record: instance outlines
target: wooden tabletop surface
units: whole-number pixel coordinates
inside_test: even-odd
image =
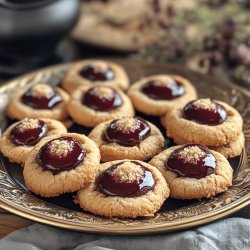
[[[0,239],[12,232],[18,229],[31,225],[33,222],[30,221],[22,218],[18,216],[11,214],[1,209],[0,210]]]

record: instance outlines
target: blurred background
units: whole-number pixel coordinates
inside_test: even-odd
[[[116,0],[87,0],[83,1],[73,0],[0,0],[0,74],[2,78],[21,74],[44,66],[92,57],[124,57],[130,60],[141,60],[150,62],[173,63],[181,65],[202,73],[214,75],[223,79],[229,79],[250,89],[250,0]]]

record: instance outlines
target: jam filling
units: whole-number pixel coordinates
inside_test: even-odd
[[[26,118],[17,124],[11,131],[9,137],[10,141],[14,144],[18,146],[31,146],[36,144],[46,135],[48,130],[48,126],[44,121],[35,119],[28,119]]]
[[[159,100],[171,100],[179,97],[185,94],[185,89],[182,83],[176,80],[172,79],[171,81],[165,82],[158,80],[152,80],[146,83],[142,88],[142,92],[152,99]]]
[[[126,146],[133,146],[138,145],[138,144],[149,136],[151,132],[151,129],[147,122],[141,118],[137,117],[133,118],[134,117],[127,117],[119,119],[118,119],[111,122],[107,128],[105,132],[105,136],[107,141],[110,142],[115,142],[121,145]]]
[[[187,104],[184,108],[184,117],[189,120],[199,123],[209,125],[217,125],[221,124],[226,120],[227,116],[227,112],[222,105],[219,104],[209,99],[201,99],[193,101],[192,101]]]
[[[87,91],[83,97],[83,101],[82,99],[83,104],[97,111],[102,111],[104,112],[115,109],[121,106],[123,102],[121,97],[120,96],[117,91],[109,87],[103,86],[102,87],[98,86],[92,88]]]
[[[97,66],[89,65],[85,65],[81,71],[80,70],[80,75],[85,78],[91,81],[106,81],[113,80],[115,76],[115,75],[114,71],[110,68],[99,67],[96,65]]]
[[[155,181],[152,174],[150,170],[139,163],[134,161],[128,161],[124,162],[121,162],[110,167],[103,172],[97,177],[96,182],[99,191],[103,193],[108,196],[134,197],[143,195],[154,188],[155,184]]]
[[[37,159],[39,164],[43,169],[51,171],[55,174],[59,173],[63,171],[68,171],[73,169],[77,167],[83,160],[86,154],[85,150],[82,148],[81,144],[74,139],[70,137],[63,137],[57,138],[48,142],[42,146],[38,153]]]
[[[216,164],[216,160],[212,153],[210,152],[208,148],[202,146],[197,144],[188,144],[172,152],[169,157],[165,163],[166,168],[177,173],[178,176],[185,177],[198,178],[196,179],[202,178],[215,173]]]
[[[21,98],[22,102],[27,105],[36,109],[51,109],[61,102],[62,98],[58,92],[49,86],[44,84],[40,84],[35,86],[34,86],[25,92]]]

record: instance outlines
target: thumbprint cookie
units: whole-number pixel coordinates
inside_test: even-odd
[[[126,90],[129,86],[129,80],[127,75],[124,69],[120,66],[114,63],[106,61],[98,60],[85,60],[76,63],[73,65],[64,78],[62,86],[68,93],[72,93],[74,90],[80,86],[93,86],[97,84],[114,86],[122,90]]]
[[[193,85],[186,79],[182,77],[175,75],[155,75],[153,76],[147,77],[131,85],[128,91],[128,95],[132,101],[135,108],[137,110],[148,115],[157,116],[163,116],[171,110],[175,108],[179,108],[184,106],[188,102],[196,98],[197,96],[196,91]]]
[[[86,86],[82,86],[72,93],[72,97],[68,104],[68,111],[70,115],[76,123],[89,127],[93,127],[100,123],[111,119],[115,119],[120,118],[124,116],[134,116],[134,109],[130,100],[122,91],[114,87],[97,85],[93,87]]]
[[[27,157],[34,146],[44,138],[51,135],[58,134],[66,133],[68,131],[61,122],[51,119],[46,118],[36,119],[26,118],[22,120],[13,124],[7,128],[4,132],[0,141],[0,148],[3,155],[8,158],[12,162],[19,163],[23,165]]]
[[[10,118],[20,120],[26,118],[49,118],[64,121],[68,116],[66,103],[69,101],[69,96],[66,92],[61,89],[57,87],[53,87],[47,84],[41,84],[43,83],[34,85],[28,89],[22,89],[15,93],[10,101],[6,111],[7,114]]]
[[[183,108],[173,110],[166,114],[166,115],[163,119],[163,123],[166,127],[168,136],[174,139],[174,142],[178,144],[195,143],[210,147],[215,150],[217,150],[227,157],[233,157],[240,154],[244,145],[244,137],[242,132],[243,122],[241,115],[232,107],[224,102],[213,100],[206,98],[191,101]]]
[[[109,217],[131,218],[152,216],[159,210],[163,203],[169,195],[169,189],[167,184],[161,173],[154,167],[144,162],[136,161],[123,160],[121,161],[114,161],[101,164],[98,174],[97,174],[94,182],[84,189],[78,190],[76,202],[86,211],[92,212],[92,213]]]
[[[169,185],[170,189],[170,197],[178,199],[191,199],[210,198],[227,190],[232,184],[232,180],[233,170],[225,157],[219,153],[197,144],[185,144],[187,145],[176,146],[166,149],[152,159],[149,163],[160,171]]]
[[[137,117],[124,117],[122,118],[104,122],[98,125],[93,129],[89,135],[89,139],[90,138],[96,143],[100,150],[101,154],[101,160],[105,162],[113,160],[132,159],[139,160],[146,160],[150,159],[154,156],[160,152],[164,144],[164,139],[161,133],[157,127],[151,123],[141,118]]]
[[[94,179],[99,167],[100,159],[100,152],[94,142],[87,137],[83,135],[72,133],[68,133],[60,135],[53,135],[45,138],[34,147],[26,159],[23,173],[26,187],[33,192],[44,197],[49,197],[58,196],[64,193],[73,192],[85,187]]]

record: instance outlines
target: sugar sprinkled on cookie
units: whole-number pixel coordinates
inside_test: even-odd
[[[206,99],[199,99],[193,102],[193,105],[198,108],[209,110],[214,110],[215,112],[216,108],[216,104],[209,98],[204,98]]]
[[[28,146],[35,145],[42,138],[46,135],[48,130],[48,126],[46,122],[42,120],[25,118],[19,122],[12,128],[9,134],[9,138],[11,142],[15,145],[20,146]]]
[[[197,146],[190,146],[192,147],[185,148],[178,153],[179,157],[185,162],[188,162],[197,163],[200,159],[206,155],[206,153]]]
[[[133,132],[140,127],[140,125],[137,119],[132,117],[125,117],[116,121],[116,129],[120,131],[129,132]]]
[[[23,132],[27,130],[34,129],[38,128],[39,126],[39,120],[37,119],[32,119],[27,118],[23,119],[17,126],[17,129],[21,132]]]
[[[38,84],[34,86],[31,89],[31,95],[37,97],[50,97],[54,92],[53,88],[50,86],[46,84]]]
[[[62,140],[54,140],[50,143],[49,148],[50,152],[54,155],[61,156],[61,157],[65,157],[67,154],[73,150],[72,143],[70,141]]]
[[[183,109],[183,114],[185,119],[190,120],[194,122],[207,125],[211,125],[212,126],[221,124],[226,120],[227,116],[227,112],[225,108],[220,104],[214,101],[209,98],[204,98],[206,99],[200,99],[192,101],[186,104],[186,105]]]
[[[105,87],[95,87],[93,91],[95,95],[99,96],[98,97],[106,99],[110,99],[114,98],[114,90],[111,88],[107,87],[103,86]]]
[[[212,153],[209,149],[198,144],[187,144],[183,146],[176,149],[170,154],[165,163],[166,168],[178,174],[176,175],[183,177],[183,176],[188,177],[200,179],[212,174],[215,173],[216,164],[216,159]]]
[[[116,177],[114,178],[118,178],[122,181],[127,182],[131,182],[138,181],[143,177],[144,173],[143,169],[140,166],[127,161],[118,166],[112,173],[112,176]]]
[[[123,118],[116,120],[112,121],[108,126],[105,132],[105,135],[108,142],[115,142],[121,145],[126,146],[133,146],[137,145],[151,134],[151,127],[142,119],[138,117],[123,117]]]

